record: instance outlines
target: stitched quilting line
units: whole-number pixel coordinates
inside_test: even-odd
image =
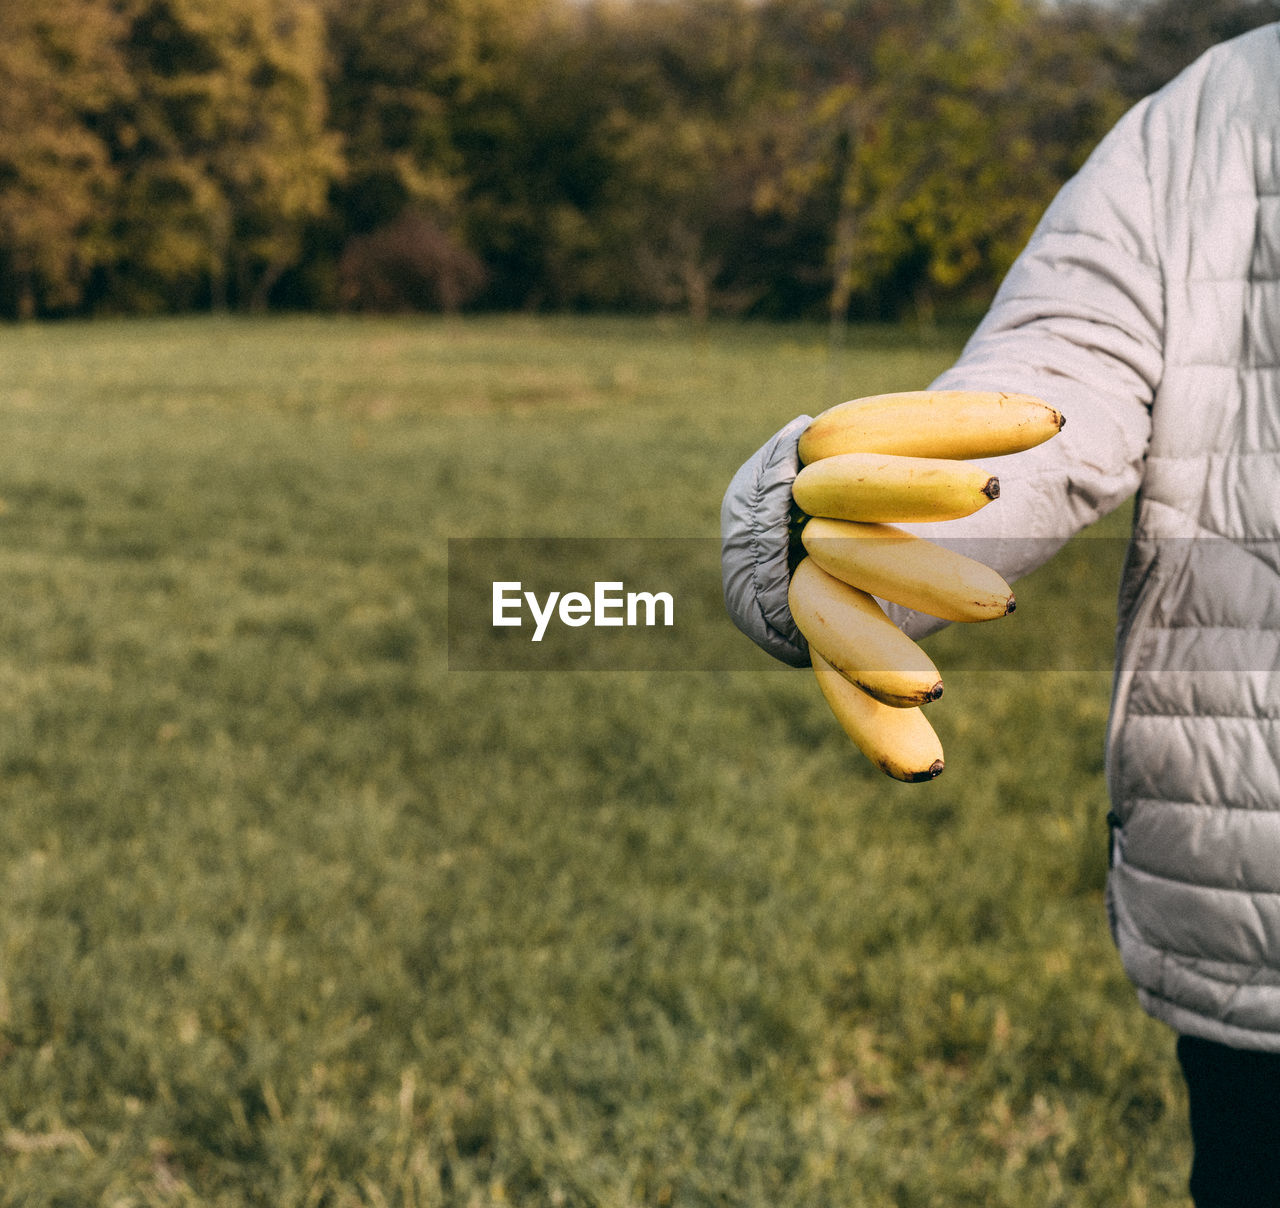
[[[1227,286],[1244,288],[1259,287],[1273,287],[1280,286],[1280,273],[1274,276],[1270,275],[1260,276],[1250,275],[1246,276],[1234,275],[1225,276],[1191,275],[1179,276],[1176,280],[1179,285],[1190,286]]]
[[[1085,245],[1096,245],[1106,250],[1109,261],[1113,261],[1117,252],[1142,267],[1160,275],[1163,267],[1159,259],[1145,254],[1143,249],[1119,244],[1112,239],[1092,231],[1067,225],[1045,227],[1044,236],[1064,236]],[[1083,254],[1078,252],[1066,257],[1053,256],[1055,263],[1072,263],[1084,259]]]
[[[1185,711],[1166,711],[1136,712],[1131,705],[1126,717],[1126,722],[1141,721],[1169,721],[1194,722],[1209,721],[1246,722],[1270,727],[1280,724],[1280,714],[1273,716],[1261,715],[1255,712],[1243,713],[1197,710]]]
[[[1192,890],[1204,889],[1222,893],[1246,897],[1263,897],[1280,899],[1280,889],[1265,889],[1253,887],[1244,887],[1226,886],[1204,881],[1190,880],[1183,876],[1172,877],[1151,870],[1131,860],[1127,848],[1122,867],[1127,871],[1137,873],[1144,877],[1183,889]]]
[[[1242,369],[1259,375],[1280,372],[1280,362],[1267,361],[1244,365],[1237,361],[1189,360],[1172,360],[1166,358],[1165,369],[1192,370],[1201,369],[1216,370],[1233,376],[1240,373]]]
[[[1163,461],[1172,463],[1191,462],[1198,463],[1208,460],[1235,461],[1253,457],[1271,459],[1280,458],[1280,447],[1275,448],[1247,449],[1225,451],[1216,449],[1204,450],[1198,453],[1175,453],[1153,452],[1147,454],[1147,462]]]
[[[1192,973],[1216,984],[1235,989],[1240,987],[1241,982],[1272,990],[1280,986],[1280,982],[1266,983],[1250,982],[1256,975],[1256,970],[1251,966],[1237,965],[1232,962],[1208,958],[1175,950],[1158,949],[1144,941],[1140,941],[1144,949],[1161,957],[1173,960],[1181,967],[1182,971]],[[1177,1000],[1144,985],[1143,989],[1157,999],[1181,1010],[1191,1010]],[[1236,976],[1216,972],[1202,967],[1206,963],[1240,970]]]
[[[1208,802],[1184,799],[1143,796],[1126,797],[1126,801],[1132,805],[1161,808],[1167,806],[1177,808],[1192,808],[1205,811],[1226,810],[1260,816],[1273,815],[1280,815],[1280,804],[1275,807],[1255,807],[1235,805],[1218,800]]]

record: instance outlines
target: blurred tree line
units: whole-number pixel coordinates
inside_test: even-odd
[[[988,296],[1052,195],[1129,103],[1160,85],[1209,44],[1280,16],[1280,0],[1157,0],[1126,6],[1022,0],[0,0],[0,314],[8,317],[226,309],[670,309],[777,317],[921,314]]]

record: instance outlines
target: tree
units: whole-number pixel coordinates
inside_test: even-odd
[[[759,198],[761,207],[794,219],[817,203],[817,219],[826,229],[824,270],[828,279],[826,308],[833,338],[838,338],[856,291],[867,286],[898,253],[897,238],[884,247],[886,231],[871,233],[871,210],[883,198],[884,170],[891,167],[899,151],[887,139],[888,115],[902,104],[913,78],[909,50],[927,45],[940,4],[922,0],[769,0],[763,11],[769,37],[788,48],[789,57],[799,67],[783,108],[791,128],[779,138],[785,143],[783,172]]]
[[[459,158],[452,144],[451,104],[469,74],[466,6],[447,0],[327,0],[325,14],[330,52],[329,87],[334,125],[342,136],[348,172],[337,197],[348,228],[362,234],[396,219],[406,206],[447,211],[453,207],[459,188]]]
[[[110,132],[122,180],[116,230],[120,254],[113,287],[134,306],[148,309],[193,304],[202,292],[216,308],[234,301],[252,310],[263,309],[278,278],[300,258],[304,228],[325,210],[329,185],[340,173],[339,141],[326,126],[323,24],[310,0],[124,0],[129,23],[122,46],[136,90],[116,107]]]
[[[713,313],[826,314],[836,337],[851,313],[885,315],[987,292],[1021,245],[1041,209],[1134,92],[1163,79],[1206,44],[1276,12],[1280,0],[1206,0],[1200,7],[1160,0],[1128,13],[1082,0],[480,0],[12,0],[0,3],[0,312],[29,314],[76,307],[140,311],[271,304],[458,307],[484,282],[477,304],[505,308],[680,307],[700,320]]]
[[[1135,101],[1161,87],[1209,47],[1266,23],[1280,19],[1280,0],[1197,0],[1196,4],[1182,0],[1154,0],[1143,6],[1136,15],[1136,43],[1142,49],[1132,59],[1122,79],[1126,96]]]
[[[768,167],[762,116],[769,98],[768,55],[756,9],[744,0],[695,0],[675,6],[651,1],[613,9],[601,6],[596,9],[590,66],[581,87],[592,96],[597,114],[592,125],[599,183],[592,213],[598,228],[597,254],[610,265],[616,302],[683,309],[699,322],[714,312],[741,312],[769,291],[768,272],[757,273],[762,246],[754,203],[760,172]]]
[[[502,304],[521,301],[502,289],[503,282],[518,281],[523,289],[544,279],[541,263],[530,264],[528,235],[543,228],[527,196],[547,158],[538,154],[539,107],[532,100],[543,86],[529,57],[535,46],[557,43],[552,19],[561,6],[554,0],[326,0],[334,122],[343,139],[348,173],[337,193],[328,254],[340,257],[347,242],[358,239],[361,259],[371,233],[382,230],[387,240],[402,239],[406,230],[431,230],[455,244],[453,260],[477,253],[485,262]]]
[[[961,0],[936,24],[928,41],[912,48],[899,39],[883,43],[881,71],[886,78],[907,81],[885,109],[884,144],[892,153],[876,155],[866,169],[870,196],[864,219],[868,262],[882,277],[891,276],[927,315],[937,293],[955,296],[1004,275],[1051,199],[1125,107],[1115,75],[1126,54],[1124,40],[1087,9],[1046,12],[1022,0]]]
[[[91,270],[105,257],[100,218],[115,178],[99,128],[103,112],[126,83],[115,49],[117,28],[111,10],[92,0],[65,0],[57,6],[0,5],[0,272],[4,311],[28,319],[39,311],[66,308],[78,303]]]
[[[791,221],[818,223],[827,233],[828,317],[837,340],[854,299],[861,298],[895,313],[909,304],[928,317],[937,298],[985,288],[1009,266],[1047,202],[1121,110],[1116,74],[1124,55],[1118,25],[1098,10],[1046,10],[1028,0],[904,0],[891,4],[845,0],[776,0],[764,9],[775,37],[803,67],[787,97],[781,170],[761,197],[761,205]]]

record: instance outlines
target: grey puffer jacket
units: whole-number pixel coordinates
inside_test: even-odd
[[[1234,1045],[1280,1051],[1280,503],[1280,26],[1269,26],[1215,49],[1124,119],[1054,203],[964,356],[939,384],[996,386],[1041,394],[1069,415],[1064,435],[1026,463],[1032,475],[1003,522],[1034,532],[1037,516],[1062,511],[1073,524],[1093,519],[1137,486],[1134,538],[1121,588],[1118,663],[1108,743],[1108,777],[1115,825],[1108,905],[1119,952],[1146,1009],[1180,1031]]]
[[[999,464],[1001,503],[947,527],[953,537],[1003,537],[1001,571],[1016,579],[1086,525],[1137,492],[1135,527],[1120,594],[1118,658],[1107,754],[1114,829],[1107,907],[1121,957],[1147,1011],[1181,1031],[1240,1047],[1280,1050],[1280,27],[1272,24],[1215,48],[1123,118],[1052,204],[959,360],[935,386],[1028,392],[1061,408],[1068,422],[1058,439]],[[901,617],[909,633],[928,627],[921,618]]]

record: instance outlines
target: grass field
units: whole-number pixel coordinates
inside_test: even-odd
[[[996,653],[951,676],[935,715],[950,766],[933,785],[899,786],[867,768],[837,730],[809,675],[770,666],[719,672],[450,672],[445,654],[447,538],[475,536],[715,536],[721,492],[736,466],[781,422],[850,394],[920,386],[952,358],[958,341],[883,329],[857,331],[834,360],[808,328],[715,327],[695,338],[674,324],[598,320],[338,321],[279,319],[45,326],[0,330],[0,884],[0,1205],[44,1206],[750,1208],[1178,1206],[1189,1154],[1170,1036],[1138,1010],[1106,935],[1103,737],[1110,650],[1117,542],[1082,539],[1019,589],[1019,613],[982,634]],[[929,641],[945,675],[976,638],[955,628]],[[1037,653],[1036,671],[994,672],[999,643]]]

